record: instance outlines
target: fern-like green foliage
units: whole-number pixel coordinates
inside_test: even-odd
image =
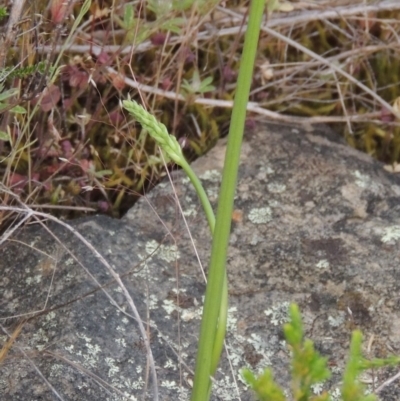
[[[7,10],[5,7],[1,6],[0,7],[0,20],[4,18],[8,15]]]
[[[22,79],[31,76],[37,72],[44,73],[46,69],[46,63],[42,61],[37,64],[31,66],[15,68],[16,67],[7,67],[3,68],[0,72],[0,82],[3,82],[5,79],[16,78]]]
[[[327,359],[321,356],[314,348],[313,342],[304,338],[301,316],[297,305],[292,304],[289,311],[290,315],[290,322],[284,326],[284,334],[292,353],[291,371],[292,379],[291,383],[293,399],[297,401],[330,401],[330,395],[326,392],[315,396],[312,391],[312,385],[323,382],[330,377],[330,372],[327,366]],[[376,401],[377,397],[372,394],[366,394],[365,388],[358,380],[359,375],[368,369],[386,366],[400,365],[400,357],[390,357],[386,359],[376,359],[369,361],[362,357],[362,333],[357,330],[352,333],[349,358],[343,375],[341,393],[343,401]],[[256,376],[248,369],[242,369],[242,376],[254,391],[259,401],[287,401],[284,392],[274,380],[271,369],[265,369],[262,375]]]

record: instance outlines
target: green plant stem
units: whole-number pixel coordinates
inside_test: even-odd
[[[167,160],[172,160],[185,171],[195,189],[200,200],[207,218],[211,233],[213,236],[215,227],[215,217],[210,203],[206,193],[200,181],[186,160],[183,154],[180,146],[175,137],[169,134],[165,125],[156,120],[156,118],[135,101],[130,100],[124,100],[122,104],[125,109],[129,111],[142,126],[148,132],[161,148]],[[212,351],[212,355],[210,375],[214,374],[217,368],[222,350],[226,330],[227,318],[228,299],[227,278],[225,273],[225,277],[222,292],[222,301],[220,305],[218,324],[216,328],[214,345]]]
[[[252,78],[254,63],[265,2],[265,0],[253,0],[250,5],[249,17],[244,46],[239,72],[237,87],[232,114],[222,180],[215,227],[204,307],[203,312],[197,356],[193,391],[191,401],[207,401],[210,396],[210,374],[212,367],[212,357],[215,345],[224,281],[226,276],[225,269],[230,230],[234,196],[236,185],[242,139],[246,114],[246,110]]]
[[[204,211],[212,234],[214,233],[215,223],[215,216],[212,208],[206,193],[200,181],[190,166],[186,161],[187,160],[182,159],[179,164],[185,172],[194,187],[202,205]]]
[[[228,311],[228,285],[226,271],[223,284],[221,302],[219,311],[218,324],[216,329],[211,361],[210,375],[213,376],[217,368],[221,353],[222,353],[223,346],[226,330]],[[186,160],[182,158],[180,165],[187,175],[195,189],[200,200],[210,228],[211,234],[214,235],[215,227],[215,216],[207,195],[200,181]]]

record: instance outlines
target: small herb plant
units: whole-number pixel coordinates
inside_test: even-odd
[[[213,77],[207,77],[202,80],[200,79],[200,75],[197,69],[193,73],[192,81],[191,79],[190,83],[188,80],[184,79],[182,85],[183,93],[194,94],[201,94],[213,91],[216,88],[212,85]]]
[[[209,272],[199,340],[193,391],[191,401],[208,401],[212,390],[210,377],[215,374],[219,361],[225,335],[228,303],[226,268],[226,261],[240,152],[254,63],[265,0],[252,0],[242,57],[244,61],[240,66],[237,87],[231,121],[216,219],[201,183],[185,159],[178,142],[174,136],[169,135],[167,128],[135,101],[129,100],[123,101],[123,106],[142,126],[159,145],[167,161],[173,161],[185,171],[195,188],[203,207],[213,236],[213,240]],[[292,390],[295,401],[329,401],[329,394],[312,395],[312,386],[327,379],[330,375],[326,362],[314,349],[313,343],[309,340],[303,340],[303,332],[300,314],[296,305],[291,305],[290,310],[291,322],[284,327],[285,335],[293,353],[292,366]],[[342,389],[343,401],[372,401],[376,399],[371,395],[365,396],[363,386],[357,381],[357,377],[363,370],[378,364],[378,359],[370,363],[361,358],[361,347],[362,335],[357,330],[353,335],[349,361],[344,376]],[[261,401],[282,401],[286,400],[283,390],[274,382],[272,372],[267,369],[258,378],[249,370],[243,370],[243,377],[255,391]],[[181,88],[189,95],[206,92],[212,89],[210,77],[201,81],[196,71],[191,82],[185,81]],[[400,362],[400,359],[379,360],[381,366]]]
[[[312,387],[325,381],[330,377],[330,372],[327,366],[327,358],[322,357],[315,349],[312,341],[304,338],[301,316],[297,305],[293,304],[289,308],[290,322],[284,325],[284,332],[286,340],[292,353],[291,370],[292,379],[291,384],[293,399],[297,401],[331,401],[330,395],[326,391],[318,395],[313,394]],[[343,376],[341,390],[342,401],[376,401],[377,397],[372,394],[366,394],[366,389],[358,379],[359,375],[369,369],[400,364],[400,358],[392,357],[385,359],[376,359],[369,361],[362,357],[361,349],[362,343],[362,333],[356,329],[352,334],[349,358]],[[247,368],[241,371],[243,377],[253,390],[260,401],[287,401],[283,389],[274,381],[272,369],[265,369],[263,373],[257,376]]]
[[[205,401],[209,399],[211,394],[211,381],[210,377],[214,375],[217,368],[225,337],[228,303],[228,296],[226,270],[227,251],[230,233],[231,219],[243,133],[256,53],[265,0],[254,0],[251,2],[242,60],[246,60],[240,66],[236,92],[232,114],[218,207],[216,219],[203,187],[183,156],[180,146],[175,137],[169,135],[166,127],[158,121],[140,105],[130,100],[124,101],[123,105],[149,133],[161,148],[167,158],[182,167],[190,179],[195,188],[203,206],[213,237],[211,257],[198,348],[194,384],[191,401]],[[211,82],[209,79],[204,87],[200,87],[201,91],[207,91]],[[200,91],[197,87],[195,93]]]

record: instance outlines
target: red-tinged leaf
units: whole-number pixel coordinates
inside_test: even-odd
[[[42,111],[47,112],[53,109],[61,98],[61,94],[60,90],[57,85],[51,84],[50,86],[45,88],[42,93],[35,97],[31,102],[35,105],[39,103],[40,107]]]
[[[380,117],[381,121],[385,123],[393,122],[395,118],[391,111],[386,108],[387,107],[383,107],[381,108]]]
[[[34,173],[32,174],[30,180],[28,176],[19,174],[14,172],[10,176],[8,183],[7,183],[10,188],[16,193],[21,193],[26,185],[29,181],[33,181],[38,182],[40,177],[39,173]]]
[[[42,158],[45,158],[58,157],[62,156],[59,144],[52,138],[47,135],[45,140],[41,141],[39,146],[36,151],[38,156]]]
[[[97,201],[98,211],[105,213],[109,211],[110,207],[110,205],[105,201]]]
[[[97,62],[100,64],[105,65],[109,64],[109,63],[111,59],[107,52],[102,51],[97,57]]]
[[[79,161],[80,166],[84,172],[86,172],[90,170],[93,170],[93,165],[91,161],[86,159],[83,159]]]
[[[163,79],[161,83],[161,88],[166,91],[170,90],[173,84],[173,81],[168,77],[167,77]]]
[[[69,10],[71,9],[68,5],[73,5],[74,1],[64,0],[51,0],[50,10],[51,16],[51,20],[54,24],[58,24],[62,23],[67,15]]]
[[[124,117],[120,109],[116,110],[115,110],[109,113],[109,117],[110,121],[112,124],[117,126],[122,121]]]
[[[112,83],[115,88],[119,91],[120,91],[125,88],[125,82],[124,77],[120,74],[113,74],[112,79]]]
[[[237,74],[231,67],[226,65],[226,66],[223,67],[223,77],[226,82],[232,82],[236,79],[237,75]]]
[[[10,176],[10,178],[8,184],[13,190],[16,189],[23,189],[28,179],[28,177],[27,176],[16,173],[12,173]]]
[[[247,118],[245,121],[245,125],[246,129],[249,129],[250,131],[255,129],[256,127],[256,122],[255,120],[251,118]]]
[[[66,111],[70,109],[72,107],[73,103],[73,99],[71,98],[65,98],[63,102],[63,106]]]
[[[82,71],[77,68],[75,68],[75,69],[71,74],[69,79],[69,83],[71,87],[79,87],[77,88],[82,89],[84,88],[88,85],[89,77],[88,73],[84,71]]]
[[[72,157],[74,150],[71,142],[69,141],[71,140],[65,140],[61,142],[61,146],[62,152],[64,158],[69,159]]]
[[[61,163],[57,163],[47,166],[41,170],[40,175],[41,180],[44,181],[55,173],[64,170],[66,166]]]
[[[182,49],[182,53],[184,58],[184,63],[187,64],[193,63],[196,59],[196,57],[195,53],[193,53],[189,47],[185,47]]]
[[[187,55],[187,57],[185,59],[185,64],[190,64],[196,61],[196,57],[194,53],[193,52],[189,52]]]
[[[163,46],[167,39],[167,35],[165,33],[159,32],[151,36],[150,40],[153,45],[158,46]]]
[[[33,173],[31,179],[33,181],[39,182],[37,181],[39,181],[40,175],[37,171],[36,173]]]

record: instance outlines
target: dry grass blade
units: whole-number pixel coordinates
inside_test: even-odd
[[[43,4],[18,2],[21,18],[17,24],[13,52],[6,54],[5,86],[18,87],[18,94],[0,123],[0,129],[10,141],[0,140],[0,150],[2,182],[26,203],[51,205],[56,216],[75,217],[85,208],[118,217],[124,214],[139,196],[154,185],[165,172],[164,163],[153,141],[119,108],[119,101],[131,95],[138,103],[149,105],[152,112],[178,140],[187,158],[191,159],[207,151],[226,130],[235,89],[241,43],[246,26],[246,4],[243,0],[222,6],[213,1],[204,6],[186,8],[177,4],[170,8],[154,7],[153,2],[141,2],[137,9],[125,0],[112,8],[97,0],[93,0],[86,14],[72,1],[69,14],[55,1],[50,8],[42,8]],[[292,12],[273,12],[265,23],[250,100],[248,104],[249,120],[259,118],[299,124],[333,123],[347,136],[350,143],[389,163],[400,159],[400,129],[396,111],[391,105],[400,94],[393,75],[388,69],[396,70],[400,63],[397,16],[400,10],[400,3],[393,0],[381,0],[372,4],[359,1],[292,2]],[[10,112],[13,105],[25,107],[26,114],[16,115]],[[16,64],[11,54],[21,54]],[[14,200],[4,195],[6,205]],[[49,40],[49,30],[56,31]]]
[[[26,206],[22,208],[0,206],[0,210],[12,211],[21,215],[27,214],[38,220],[43,219],[51,220],[65,228],[81,241],[96,257],[99,261],[107,270],[121,289],[130,308],[134,315],[128,315],[131,317],[137,322],[140,332],[144,340],[148,356],[154,391],[154,400],[158,400],[158,387],[157,376],[154,359],[151,349],[149,336],[145,328],[132,298],[118,273],[114,270],[106,260],[92,244],[70,225],[62,221],[51,215],[39,212],[34,212]],[[76,261],[77,261],[87,274],[103,292],[114,306],[124,314],[127,314],[118,304],[106,290],[97,280],[67,248],[67,250]],[[43,228],[49,232],[61,246],[64,246],[61,240],[60,240],[43,224]]]
[[[64,401],[64,399],[59,393],[51,384],[42,373],[40,370],[29,356],[22,347],[17,346],[19,350],[24,356],[26,359],[32,366],[38,375],[51,390],[52,392],[56,397],[58,399],[61,401]],[[6,333],[10,338],[15,335],[15,331],[11,336],[8,332],[7,329],[0,325],[0,326],[4,333]],[[19,324],[23,326],[23,323]]]
[[[8,338],[0,350],[0,364],[3,363],[6,358],[9,351],[19,335],[24,325],[24,323],[22,320],[17,326],[12,333],[12,334],[8,336]],[[5,331],[7,335],[9,334]],[[3,330],[4,331],[4,327]]]

